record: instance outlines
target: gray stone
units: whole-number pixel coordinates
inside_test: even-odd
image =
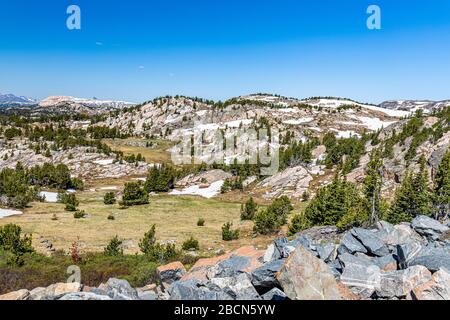
[[[138,296],[140,300],[145,300],[150,301],[157,300],[157,296],[158,297],[156,293],[152,291],[145,291],[143,292],[138,292]]]
[[[383,242],[389,246],[394,246],[398,245],[403,244],[413,239],[420,240],[420,236],[407,224],[401,224],[394,226],[384,221],[380,221],[377,225],[378,230],[375,235],[380,238]]]
[[[372,231],[361,228],[353,228],[351,232],[353,236],[357,238],[364,246],[368,251],[374,255],[379,256],[384,256],[390,254],[389,249],[385,243]]]
[[[343,237],[337,250],[338,254],[348,253],[352,254],[356,252],[358,252],[367,253],[367,249],[349,232],[347,232]]]
[[[100,295],[90,292],[76,292],[74,293],[65,294],[57,300],[111,300],[110,296],[104,295]]]
[[[284,292],[277,288],[274,288],[272,289],[260,297],[264,300],[275,301],[289,300],[287,296],[286,296]]]
[[[414,266],[404,270],[400,270],[384,273],[381,275],[380,282],[377,288],[376,293],[378,297],[386,298],[399,297],[397,298],[405,297],[412,290],[420,285],[424,284],[432,279],[431,273],[425,267],[421,266]]]
[[[419,265],[426,267],[429,270],[433,272],[437,271],[442,268],[443,268],[450,271],[450,255],[435,254],[433,255],[419,256],[415,258],[408,262],[408,266],[412,266]]]
[[[242,273],[234,277],[218,278],[214,278],[210,280],[211,284],[215,285],[229,295],[234,299],[239,300],[259,300],[261,299],[258,293],[252,284],[249,275],[245,273]]]
[[[326,262],[329,262],[334,259],[335,247],[336,246],[332,243],[328,243],[326,244],[320,244],[316,246],[316,248],[319,258]]]
[[[374,292],[376,287],[380,280],[381,272],[380,268],[368,258],[361,257],[357,257],[347,253],[338,256],[342,266],[343,270],[340,281],[350,289],[354,293],[366,298],[371,297]]]
[[[292,248],[296,248],[299,246],[297,245],[302,245],[303,247],[311,252],[317,256],[317,253],[315,252],[316,248],[313,244],[312,241],[309,236],[303,235],[299,235],[301,236],[296,236],[293,240],[289,242],[289,246]]]
[[[138,300],[138,296],[137,291],[133,288],[131,286],[126,280],[122,280],[114,278],[110,278],[105,284],[101,284],[98,289],[105,291],[109,297],[110,297],[114,300]]]
[[[327,264],[335,278],[339,280],[342,272],[343,271],[342,266],[338,259],[335,259],[335,260],[328,262],[327,263]]]
[[[169,285],[174,282],[181,279],[181,278],[185,273],[186,275],[186,270],[181,262],[177,261],[178,262],[173,262],[169,264],[164,265],[157,268],[156,272],[157,278],[159,281],[165,285]]]
[[[210,275],[212,277],[231,277],[236,276],[251,265],[251,260],[247,257],[241,256],[237,256],[233,255],[228,259],[222,261],[212,268]]]
[[[191,279],[186,281],[177,281],[172,284],[169,289],[168,292],[170,296],[170,300],[234,300],[231,296],[223,291],[217,286],[207,285],[206,282]]]
[[[401,269],[406,269],[409,261],[413,259],[414,257],[418,256],[422,249],[423,249],[423,245],[420,242],[416,241],[412,241],[399,245],[397,245],[396,250],[399,267]]]
[[[254,270],[251,274],[252,283],[254,287],[258,290],[263,290],[267,291],[267,290],[275,287],[279,287],[279,283],[275,276],[276,273],[280,271],[285,261],[284,259],[279,259],[281,260],[276,260],[266,264]]]
[[[418,216],[411,221],[411,226],[416,232],[430,240],[438,240],[441,234],[449,230],[449,228],[438,221],[429,217],[425,216]]]
[[[397,269],[397,261],[394,256],[395,255],[390,254],[382,257],[376,257],[373,259],[371,260],[383,271],[393,271]]]

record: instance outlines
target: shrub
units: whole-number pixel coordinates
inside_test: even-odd
[[[235,240],[239,238],[239,231],[237,230],[231,230],[232,224],[231,222],[226,222],[222,227],[222,239],[225,241],[230,241]]]
[[[113,214],[109,214],[107,218],[109,220],[115,220],[115,216]]]
[[[287,217],[289,213],[294,209],[290,201],[285,195],[281,197],[276,199],[264,210],[262,210],[255,215],[254,220],[255,224],[254,227],[254,231],[261,234],[267,234],[275,232],[279,230],[281,226],[287,223]]]
[[[252,197],[245,203],[246,204],[241,205],[241,220],[252,220],[257,210],[257,205],[254,201]]]
[[[79,219],[84,218],[86,214],[85,215],[85,211],[82,210],[80,211],[73,212],[75,213],[73,215],[75,219]]]
[[[134,182],[134,181],[126,184],[125,186],[123,198],[121,204],[121,205],[130,206],[141,205],[150,203],[149,202],[149,197],[147,192],[142,188],[140,183],[138,182]]]
[[[302,218],[297,218],[291,222],[290,232],[294,233],[302,231],[304,227],[309,227],[317,225],[330,225],[351,226],[353,222],[357,223],[362,222],[363,217],[359,208],[365,204],[364,199],[359,193],[355,185],[341,178],[337,173],[332,183],[324,187],[318,189],[315,197],[309,203],[305,210]],[[350,208],[358,208],[358,210],[349,212]],[[352,217],[357,217],[357,221],[352,221]]]
[[[58,202],[65,204],[65,210],[68,211],[75,211],[78,209],[76,208],[79,204],[79,202],[76,197],[75,194],[71,193],[67,193],[63,192],[65,193],[59,193],[58,196]]]
[[[107,205],[112,205],[116,203],[116,196],[114,192],[109,192],[104,195],[104,204]]]
[[[205,220],[203,218],[199,218],[197,222],[197,226],[204,226],[205,224]]]
[[[156,241],[155,235],[156,231],[155,229],[156,229],[155,225],[152,225],[152,226],[148,232],[144,234],[144,238],[139,241],[139,247],[142,253],[145,254],[149,254],[151,251]]]
[[[199,244],[198,240],[197,240],[191,236],[190,238],[183,243],[182,248],[184,250],[191,250],[189,249],[199,250]]]
[[[21,236],[22,230],[20,226],[13,224],[8,224],[0,227],[0,249],[11,252],[14,256],[22,256],[23,254],[33,252],[34,250],[32,246],[32,239],[31,235],[27,235]]]
[[[104,254],[108,256],[116,256],[123,255],[123,249],[122,247],[123,241],[119,240],[118,236],[117,235],[112,238],[107,246],[104,250]]]

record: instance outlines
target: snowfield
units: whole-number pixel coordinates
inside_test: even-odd
[[[39,196],[44,197],[45,197],[45,202],[52,203],[56,203],[57,201],[57,199],[58,193],[54,192],[49,192],[43,191],[39,193]]]
[[[115,159],[106,159],[102,160],[97,160],[93,162],[99,165],[103,165],[103,166],[112,164],[113,163]]]
[[[0,219],[3,218],[15,215],[21,215],[23,212],[15,210],[5,209],[1,209],[0,207]]]
[[[168,194],[173,195],[195,195],[200,196],[206,198],[211,198],[219,194],[222,186],[224,184],[224,180],[218,180],[220,181],[213,182],[209,187],[205,188],[200,188],[200,186],[199,185],[195,185],[187,187],[180,191],[175,189]]]
[[[284,124],[297,125],[305,123],[307,123],[314,120],[313,118],[304,118],[300,119],[296,119],[288,120],[283,121]]]

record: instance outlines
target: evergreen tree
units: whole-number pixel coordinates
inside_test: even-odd
[[[437,169],[434,180],[433,206],[434,215],[436,219],[441,218],[445,218],[449,216],[450,210],[450,151],[447,151],[443,157]]]
[[[432,200],[430,191],[429,190],[429,181],[428,172],[426,166],[426,158],[422,155],[419,160],[420,169],[415,176],[413,182],[414,195],[413,208],[415,216],[419,215],[423,215],[430,216],[432,212],[431,205],[432,205],[431,200]]]
[[[105,194],[104,199],[104,204],[109,205],[115,204],[116,202],[116,197],[114,192],[109,192]]]
[[[119,240],[118,236],[116,234],[116,236],[112,238],[107,246],[104,250],[104,254],[108,256],[119,256],[123,255],[123,250],[122,245],[123,241]]]
[[[409,171],[408,170],[400,186],[396,191],[395,198],[390,210],[388,217],[388,220],[393,223],[408,222],[418,215],[431,215],[431,195],[428,189],[428,175],[425,162],[426,162],[425,158],[422,156],[419,161],[420,167],[419,171],[415,174]]]
[[[241,205],[241,220],[252,220],[257,210],[257,205],[254,201],[252,197],[250,197],[250,198],[245,204]]]
[[[381,173],[383,162],[379,150],[374,150],[370,156],[370,160],[367,166],[366,171],[366,175],[364,181],[364,192],[369,211],[371,215],[371,224],[377,223],[380,216],[381,199],[382,171]]]
[[[142,188],[140,183],[138,182],[133,181],[126,184],[124,190],[124,194],[122,200],[121,205],[130,206],[140,205],[149,203],[149,197],[147,192]]]

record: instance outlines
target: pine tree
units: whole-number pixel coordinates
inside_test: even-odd
[[[241,220],[252,220],[257,210],[257,205],[254,201],[252,197],[250,197],[250,198],[245,204],[241,205]]]
[[[379,150],[374,150],[370,156],[370,161],[367,166],[366,171],[366,176],[364,180],[364,191],[365,197],[367,201],[368,209],[371,215],[371,223],[373,224],[377,222],[380,215],[381,197],[382,175],[382,171],[381,173],[383,162]]]
[[[431,207],[431,202],[432,198],[428,188],[429,183],[428,172],[426,166],[426,158],[422,155],[419,160],[420,167],[419,171],[415,176],[413,180],[413,186],[414,192],[413,197],[414,199],[413,204],[414,216],[423,215],[430,216],[432,212]]]
[[[450,151],[447,151],[440,163],[438,167],[435,175],[434,184],[433,203],[434,215],[436,219],[441,218],[445,218],[449,215],[450,209]]]

